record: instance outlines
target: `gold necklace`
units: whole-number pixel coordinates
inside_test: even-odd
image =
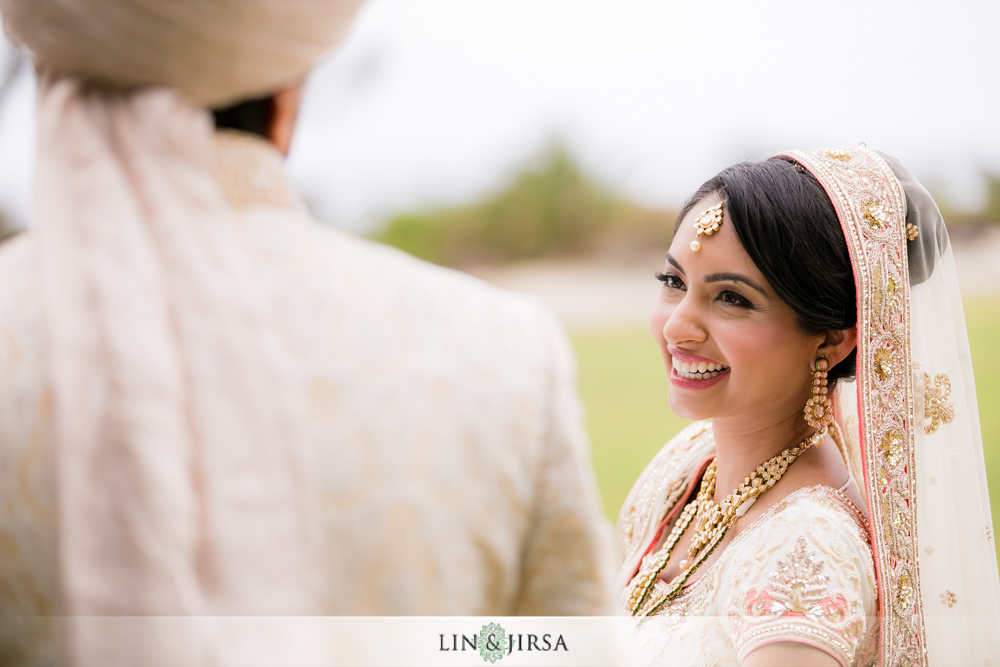
[[[758,467],[718,506],[713,499],[716,483],[716,460],[712,461],[704,473],[697,497],[685,507],[658,553],[643,566],[630,584],[627,608],[633,616],[648,616],[678,594],[694,572],[710,557],[737,518],[742,517],[759,497],[778,482],[793,462],[810,446],[820,444],[826,431],[825,428],[794,447],[784,450]],[[687,559],[681,561],[679,574],[667,585],[667,589],[647,601],[654,583],[668,563],[674,548],[692,521],[696,522],[695,533],[687,554],[693,561],[690,565]]]

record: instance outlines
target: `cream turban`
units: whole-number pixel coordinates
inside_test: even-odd
[[[60,513],[60,555],[70,658],[76,665],[238,665],[267,663],[269,649],[287,665],[296,652],[279,642],[266,645],[255,635],[235,636],[213,616],[319,614],[322,569],[298,424],[299,390],[288,354],[265,321],[267,313],[245,278],[253,269],[231,238],[230,211],[211,176],[211,122],[206,107],[258,95],[295,81],[343,34],[359,0],[0,0],[6,30],[31,51],[40,73],[35,211],[54,396]],[[103,617],[187,617],[180,625],[149,623],[123,637]]]
[[[167,87],[182,91],[196,105],[219,106],[271,91],[300,77],[341,37],[361,0],[0,0],[6,28],[12,37],[28,47],[45,70],[112,88]]]

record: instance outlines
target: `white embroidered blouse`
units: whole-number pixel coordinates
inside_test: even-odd
[[[772,507],[738,535],[715,562],[679,594],[638,625],[637,636],[641,664],[662,667],[727,667],[739,665],[753,650],[775,641],[805,642],[828,653],[845,666],[869,664],[869,652],[875,648],[876,580],[865,518],[839,491],[822,485],[797,490]],[[700,422],[685,430],[663,448],[642,474],[627,499],[619,521],[619,537],[625,553],[625,569],[634,569],[639,555],[649,546],[647,538],[678,499],[669,489],[686,487],[693,470],[690,461],[700,461],[714,449],[709,426]],[[652,594],[668,586],[657,579]],[[657,500],[668,497],[673,503]]]

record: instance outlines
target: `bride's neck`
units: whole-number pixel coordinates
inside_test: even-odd
[[[804,441],[814,431],[801,419],[793,417],[767,424],[748,424],[744,421],[714,419],[712,426],[717,453],[716,466],[716,501],[721,501],[740,485],[750,473],[767,460]]]

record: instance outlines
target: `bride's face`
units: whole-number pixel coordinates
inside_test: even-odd
[[[689,246],[696,237],[693,221],[705,210],[719,202],[718,197],[709,197],[695,205],[680,225],[668,253],[659,297],[650,316],[650,329],[659,346],[669,378],[669,403],[674,414],[691,419],[738,419],[775,422],[799,416],[810,393],[810,369],[823,337],[809,336],[799,328],[794,311],[777,296],[740,243],[726,212],[720,230],[710,237],[700,236],[701,249],[694,253]]]

